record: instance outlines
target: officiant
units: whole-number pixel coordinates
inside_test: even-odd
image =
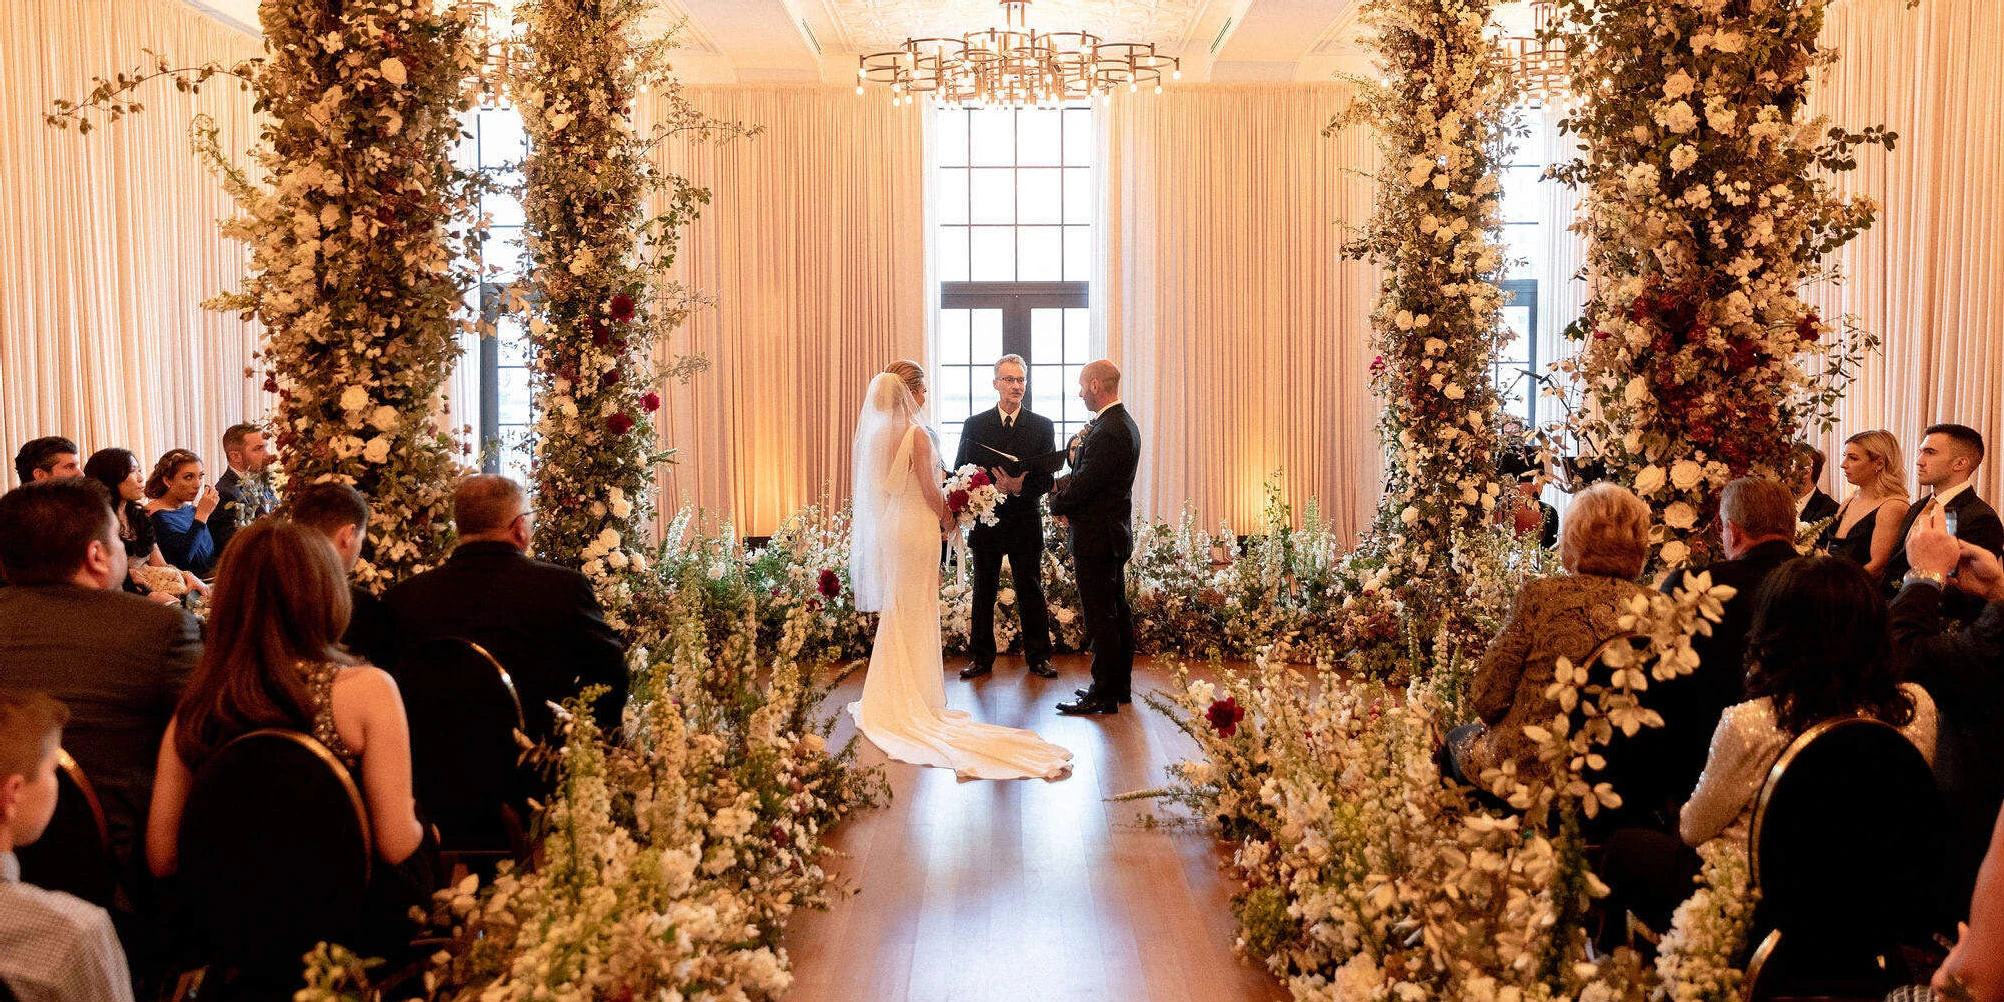
[[[999,522],[994,526],[976,525],[968,539],[974,566],[970,663],[959,673],[962,679],[977,678],[991,673],[996,653],[994,618],[1002,562],[1006,556],[1010,567],[1028,672],[1042,678],[1054,678],[1047,607],[1041,577],[1044,533],[1041,498],[1051,490],[1054,470],[1037,461],[1056,452],[1053,421],[1024,407],[1028,370],[1022,357],[1009,353],[995,362],[993,385],[999,397],[997,406],[972,416],[965,421],[953,469],[972,464],[988,470],[1005,497],[997,511]]]

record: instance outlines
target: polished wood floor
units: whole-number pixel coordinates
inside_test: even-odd
[[[1166,718],[1136,703],[1115,716],[1059,718],[1052,707],[1088,681],[1086,659],[1066,656],[1054,681],[1028,676],[1018,659],[1002,659],[993,675],[969,684],[948,672],[948,702],[983,721],[1030,728],[1075,752],[1073,775],[1061,781],[959,782],[949,771],[889,762],[867,742],[858,743],[862,762],[884,765],[894,793],[890,805],[854,816],[832,836],[834,872],[860,890],[825,913],[802,913],[790,924],[786,944],[796,967],[791,1002],[1088,1002],[1228,1002],[1283,999],[1287,993],[1271,976],[1232,955],[1231,883],[1219,868],[1228,853],[1201,828],[1147,826],[1145,816],[1177,817],[1178,809],[1145,801],[1108,802],[1112,795],[1162,785],[1165,767],[1195,748]],[[1135,690],[1166,685],[1164,673],[1137,663]],[[835,708],[860,696],[863,673],[856,672],[833,697]],[[855,732],[845,712],[833,737],[839,743]]]

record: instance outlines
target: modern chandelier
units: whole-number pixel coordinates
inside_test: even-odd
[[[1113,91],[1123,86],[1132,93],[1147,84],[1160,94],[1163,78],[1180,79],[1180,59],[1157,54],[1153,43],[1107,42],[1089,31],[1038,31],[1025,25],[1029,0],[999,0],[1004,12],[1004,27],[968,33],[959,38],[908,38],[898,49],[859,56],[858,95],[869,82],[890,87],[893,103],[909,104],[922,96],[948,105],[1055,106],[1098,97],[1109,100]]]
[[[1529,5],[1533,15],[1533,29],[1530,35],[1506,36],[1499,41],[1499,60],[1503,69],[1516,77],[1519,87],[1526,97],[1541,100],[1556,98],[1568,89],[1568,53],[1563,43],[1551,40],[1551,32],[1557,16],[1555,0],[1533,0]]]

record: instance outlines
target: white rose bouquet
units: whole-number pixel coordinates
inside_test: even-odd
[[[989,473],[970,463],[959,468],[947,479],[942,488],[949,510],[962,533],[978,525],[996,525],[999,519],[997,510],[1003,498],[1002,492],[993,483]]]

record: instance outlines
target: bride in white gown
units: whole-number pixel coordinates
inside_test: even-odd
[[[940,487],[940,467],[935,446],[919,415],[924,399],[923,373],[914,363],[900,362],[872,379],[855,435],[851,576],[858,610],[881,612],[861,700],[848,706],[862,734],[894,760],[953,769],[962,779],[1060,778],[1070,770],[1071,753],[1025,730],[974,722],[966,712],[946,709],[939,601],[941,533],[952,525]]]

